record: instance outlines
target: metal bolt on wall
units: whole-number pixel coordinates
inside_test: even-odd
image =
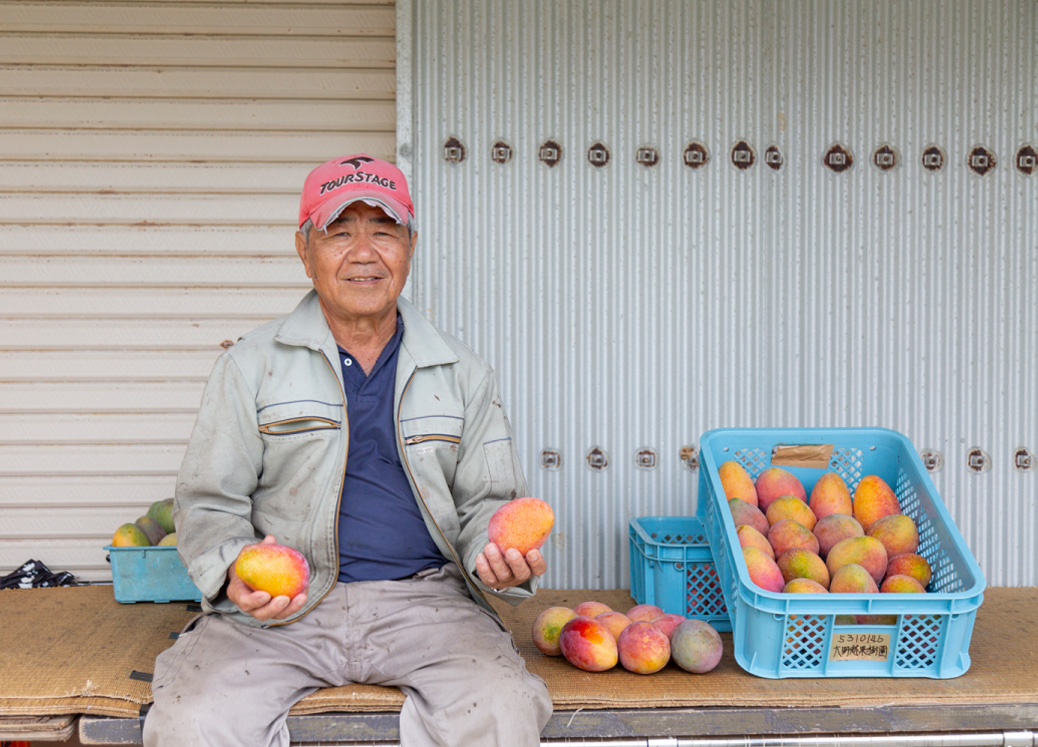
[[[921,461],[927,470],[933,472],[940,471],[943,466],[943,456],[939,451],[931,450],[923,450],[920,454]]]
[[[1026,175],[1032,175],[1038,168],[1038,152],[1030,145],[1025,145],[1018,150],[1016,157],[1016,166],[1019,171]]]
[[[971,471],[978,473],[984,472],[991,469],[991,460],[988,454],[978,447],[972,447],[967,454],[967,468]]]
[[[588,453],[586,457],[587,464],[592,470],[601,471],[607,468],[609,464],[609,459],[608,455],[601,447],[595,446]]]

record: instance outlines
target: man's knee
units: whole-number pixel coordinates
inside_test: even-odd
[[[453,716],[468,721],[468,733],[484,733],[486,737],[484,744],[509,745],[533,745],[539,743],[539,735],[552,714],[553,705],[545,683],[538,677],[529,673],[520,659],[514,666],[493,667],[489,677],[483,678],[484,686],[477,691],[469,703],[468,699],[460,700],[453,710]]]
[[[264,714],[241,703],[233,703],[231,699],[210,693],[184,693],[165,688],[155,692],[155,701],[146,716],[143,731],[143,743],[145,747],[182,747],[186,745],[230,747],[236,745],[259,747],[288,744],[289,740],[284,714]]]

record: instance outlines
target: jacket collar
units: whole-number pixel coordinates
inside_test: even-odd
[[[449,364],[459,361],[457,355],[447,342],[441,332],[414,306],[404,298],[398,297],[397,306],[404,323],[404,334],[401,345],[406,349],[418,367],[424,367]]]
[[[457,356],[438,329],[427,320],[409,301],[401,297],[397,301],[397,308],[404,321],[404,336],[401,344],[418,367],[441,365],[457,362]],[[336,345],[322,310],[315,290],[311,290],[284,320],[275,337],[280,343],[307,347],[317,350],[336,351]]]

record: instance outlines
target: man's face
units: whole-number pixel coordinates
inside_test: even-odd
[[[355,202],[347,207],[325,232],[315,229],[310,232],[309,241],[299,232],[296,236],[296,249],[317,292],[326,315],[344,324],[385,322],[387,318],[396,319],[396,302],[406,283],[417,236],[409,236],[406,227],[397,223],[381,209],[362,202]]]

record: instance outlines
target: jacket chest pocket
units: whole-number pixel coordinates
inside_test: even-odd
[[[338,477],[328,478],[327,465],[340,465],[344,450],[342,406],[313,400],[272,403],[258,409],[258,431],[263,444],[263,459],[258,488],[254,495],[254,522],[258,526],[271,526],[275,522],[292,527],[291,532],[304,537],[306,529],[294,526],[312,514],[314,503],[322,501]]]
[[[428,477],[432,476],[429,469],[430,462],[435,463],[435,471],[441,474],[447,485],[452,485],[458,456],[458,450],[464,427],[464,420],[461,416],[439,415],[409,418],[401,421],[400,428],[406,454],[412,469]]]

